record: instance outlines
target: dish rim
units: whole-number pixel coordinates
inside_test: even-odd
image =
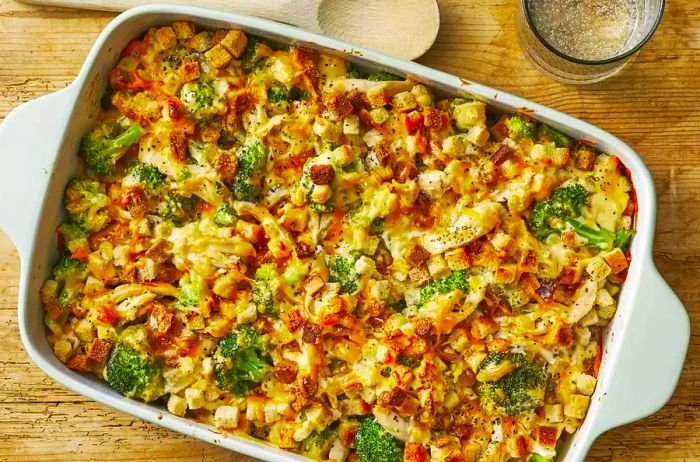
[[[228,23],[257,35],[283,37],[284,41],[338,52],[364,64],[418,77],[432,87],[467,92],[483,99],[489,104],[514,110],[526,108],[540,120],[571,133],[584,134],[621,158],[631,173],[638,199],[637,234],[632,245],[633,258],[618,310],[606,342],[600,381],[583,425],[571,438],[563,459],[570,462],[582,460],[596,437],[608,429],[646,416],[658,410],[671,396],[680,374],[689,339],[689,321],[682,305],[657,272],[651,258],[655,220],[656,200],[651,175],[641,159],[631,148],[614,136],[585,122],[516,96],[411,62],[405,61],[272,21],[193,7],[169,5],[149,5],[132,9],[120,15],[107,25],[91,49],[75,81],[65,89],[23,105],[8,116],[0,129],[0,148],[10,146],[20,151],[11,141],[19,139],[15,134],[23,120],[29,121],[31,113],[37,116],[41,107],[58,103],[65,105],[65,112],[53,122],[54,144],[36,146],[44,150],[48,168],[32,194],[42,206],[22,220],[0,222],[16,245],[22,259],[19,296],[19,321],[22,340],[31,358],[45,373],[61,384],[98,402],[167,428],[249,455],[273,461],[309,460],[297,454],[281,450],[264,442],[235,435],[222,435],[208,426],[169,414],[166,410],[126,398],[88,378],[69,370],[54,357],[45,358],[46,345],[37,345],[29,328],[31,311],[27,305],[31,287],[36,285],[37,272],[43,268],[34,261],[40,222],[46,213],[46,199],[59,183],[56,179],[56,160],[68,148],[70,122],[81,98],[95,90],[95,82],[87,78],[93,73],[100,54],[113,48],[114,34],[139,22],[162,24],[184,18],[201,23]],[[668,361],[669,374],[660,374],[646,386],[636,385],[638,394],[649,397],[650,402],[629,410],[624,397],[630,384],[615,367],[626,367],[619,361],[635,342],[643,350],[648,339],[628,327],[642,314],[638,305],[650,305],[645,296],[654,299],[654,292],[658,292],[657,299],[674,307],[671,329],[677,342],[673,342],[673,360]],[[12,165],[0,174],[8,183],[0,182],[0,200],[8,208],[12,195],[17,195],[12,186],[27,189],[18,185],[16,170],[25,159],[10,159]],[[132,32],[131,38],[139,36],[144,30]],[[611,402],[611,395],[623,403]],[[106,74],[100,80],[104,86]],[[612,336],[621,332],[616,340]]]

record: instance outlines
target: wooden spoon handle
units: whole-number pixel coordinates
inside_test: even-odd
[[[168,3],[204,7],[270,19],[317,31],[319,30],[318,23],[318,6],[321,0],[199,0],[195,1],[189,0],[168,0]],[[147,0],[110,0],[106,1],[96,0],[21,0],[27,3],[40,5],[109,11],[123,11],[133,7],[153,3]]]

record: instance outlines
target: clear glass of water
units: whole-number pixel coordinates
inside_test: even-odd
[[[598,82],[619,72],[634,54],[649,41],[661,21],[665,0],[518,0],[519,4],[516,19],[516,31],[523,53],[539,70],[557,80],[573,84],[584,84]]]

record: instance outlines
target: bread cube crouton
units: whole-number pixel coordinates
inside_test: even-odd
[[[596,309],[599,319],[603,320],[608,321],[613,318],[616,312],[617,308],[615,304],[609,304],[611,305],[600,306]]]
[[[383,107],[379,107],[373,109],[369,111],[370,117],[374,123],[381,125],[389,118],[389,114],[388,110]]]
[[[54,352],[58,359],[64,363],[66,363],[71,359],[73,352],[71,343],[65,339],[61,339],[55,343],[53,348]]]
[[[344,118],[343,123],[343,133],[346,135],[360,135],[360,120],[358,115],[350,114]]]
[[[564,408],[564,416],[579,419],[584,419],[591,399],[587,396],[578,394],[572,394],[569,398]]]
[[[414,267],[423,265],[431,256],[429,252],[419,245],[414,245],[408,252],[406,256],[406,260],[410,265]]]
[[[180,416],[184,416],[186,412],[187,408],[187,403],[185,399],[173,393],[171,393],[167,403],[167,408],[169,412],[175,415]]]
[[[602,288],[597,291],[595,304],[600,306],[604,306],[615,305],[615,300],[606,288]]]
[[[390,102],[386,96],[382,87],[379,86],[371,88],[367,92],[367,98],[369,103],[371,107],[376,108],[382,107]]]
[[[242,306],[236,314],[236,320],[238,324],[243,324],[252,322],[257,319],[257,308],[256,304],[252,303],[247,303]]]
[[[470,128],[467,134],[467,140],[477,146],[482,147],[488,140],[490,136],[490,133],[487,126],[484,124],[479,124],[481,125],[476,125]]]
[[[419,107],[423,108],[427,107],[432,106],[433,102],[433,98],[431,92],[426,86],[421,84],[416,84],[411,90],[411,92],[416,101]]]
[[[187,404],[188,408],[194,410],[201,408],[204,404],[204,398],[202,390],[191,388],[185,389],[185,397]]]
[[[403,112],[409,111],[415,109],[417,106],[417,102],[413,94],[409,91],[405,91],[396,94],[393,98],[392,101],[393,108],[398,111]]]
[[[545,418],[548,422],[553,423],[559,423],[563,422],[564,418],[564,412],[562,404],[555,404],[553,405],[544,405],[544,412]]]
[[[576,387],[578,393],[587,396],[591,396],[594,392],[597,381],[597,379],[589,374],[582,373],[577,375],[575,379]]]
[[[452,113],[456,126],[461,130],[467,130],[476,125],[483,125],[486,120],[486,104],[480,101],[471,101],[455,106]]]
[[[596,158],[596,154],[594,152],[587,150],[580,150],[577,154],[574,163],[575,167],[581,170],[588,171],[592,171],[595,165]]]
[[[472,323],[470,332],[477,340],[482,340],[489,335],[494,333],[498,330],[498,326],[494,319],[490,316],[484,315],[474,320]]]
[[[363,140],[368,147],[372,148],[376,146],[381,143],[384,139],[384,135],[380,131],[375,129],[370,129],[372,130],[367,131],[363,137]]]
[[[221,68],[229,64],[233,56],[220,44],[218,44],[213,47],[204,53],[206,59],[210,62],[213,67],[217,68]]]
[[[558,436],[558,432],[557,428],[549,426],[538,426],[535,432],[537,438],[537,442],[541,445],[547,447],[554,447],[556,444]]]
[[[252,397],[246,400],[247,405],[246,410],[246,420],[253,422],[260,422],[264,421],[264,411],[265,399],[257,397]]]
[[[508,284],[514,282],[516,277],[517,271],[517,265],[514,263],[507,263],[509,264],[504,264],[499,267],[494,274],[494,283],[499,284]]]
[[[511,236],[505,233],[499,232],[492,237],[490,242],[496,251],[500,256],[507,256],[511,252],[513,248],[514,240]]]
[[[322,117],[316,117],[316,118],[312,127],[314,133],[325,140],[334,140],[338,138],[342,131],[342,126],[335,122],[326,119]]]
[[[318,276],[315,275],[308,278],[305,282],[303,286],[307,294],[313,297],[319,293],[323,288],[325,286],[325,282]]]
[[[65,313],[64,309],[60,306],[59,302],[55,299],[47,301],[49,303],[45,303],[44,308],[48,315],[52,320],[57,321],[62,318]]]
[[[550,157],[553,165],[557,167],[562,167],[566,165],[569,161],[571,156],[571,152],[570,148],[556,148],[551,152]]]
[[[445,259],[449,268],[453,271],[455,271],[468,268],[470,265],[469,259],[465,249],[462,247],[449,251],[444,254]]]
[[[430,281],[430,275],[425,265],[413,268],[409,272],[409,277],[411,281],[420,286],[425,284]]]
[[[590,326],[595,325],[599,322],[599,319],[596,310],[591,309],[587,314],[582,317],[579,322],[582,326],[586,327]]]
[[[226,33],[223,39],[219,43],[235,58],[240,58],[242,55],[247,45],[248,41],[247,37],[245,33],[239,30],[231,30]]]
[[[602,257],[597,256],[592,258],[586,266],[585,270],[591,277],[594,281],[599,282],[603,280],[612,274],[612,270]]]
[[[604,260],[609,266],[611,268],[612,274],[617,274],[625,270],[628,266],[628,262],[626,257],[623,251],[619,248],[615,248],[615,249],[603,255]]]
[[[187,47],[195,51],[204,52],[213,46],[212,33],[206,32],[201,32],[188,39],[186,43]]]
[[[90,360],[88,356],[84,354],[80,354],[72,357],[66,364],[70,369],[86,372],[90,371],[91,367]]]
[[[177,39],[188,39],[194,36],[195,30],[195,26],[193,22],[187,21],[176,21],[172,23],[172,28],[174,31]]]
[[[87,356],[91,359],[97,362],[101,363],[106,361],[109,357],[110,352],[112,348],[112,342],[95,338],[92,343],[89,350]]]
[[[158,43],[162,49],[168,49],[176,45],[177,41],[176,35],[174,31],[171,27],[166,26],[158,29],[155,34],[156,39]]]
[[[183,82],[189,82],[198,79],[200,76],[200,67],[198,62],[194,59],[190,58],[185,58],[180,68],[180,72]]]
[[[88,343],[94,339],[95,335],[95,327],[89,319],[85,318],[77,322],[74,328],[74,332],[76,336],[81,342]]]
[[[449,267],[442,255],[432,255],[427,262],[428,271],[433,278],[439,278],[445,276],[450,272]]]
[[[314,164],[309,169],[309,176],[312,182],[317,185],[327,185],[331,183],[335,176],[335,171],[332,165],[328,164]]]
[[[214,419],[216,427],[220,429],[227,430],[232,430],[238,427],[238,423],[239,411],[237,407],[229,406],[221,406],[216,409]]]
[[[448,113],[431,107],[426,107],[423,112],[425,126],[430,129],[439,131],[444,130],[450,127],[451,121]]]
[[[331,186],[327,185],[314,185],[310,198],[314,201],[320,203],[324,203],[328,201],[332,195],[332,190]]]

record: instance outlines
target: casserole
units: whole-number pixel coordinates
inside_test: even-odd
[[[9,116],[0,133],[0,144],[5,152],[20,151],[8,161],[2,188],[8,201],[11,193],[20,194],[32,203],[43,204],[43,208],[21,214],[17,211],[9,213],[3,226],[16,243],[22,259],[20,302],[20,320],[23,339],[32,358],[51,376],[80,393],[156,423],[258,457],[270,460],[291,460],[296,456],[238,438],[218,436],[207,427],[168,415],[143,404],[127,401],[102,385],[68,371],[55,359],[43,338],[37,290],[49,271],[48,262],[55,246],[51,240],[37,240],[37,236],[51,235],[57,223],[61,188],[75,171],[75,164],[65,159],[75,152],[79,138],[90,125],[90,118],[95,115],[106,76],[122,46],[149,27],[179,19],[195,19],[204,26],[234,26],[275,41],[295,41],[307,47],[333,48],[361,55],[350,59],[364,67],[375,63],[388,66],[390,71],[413,75],[433,87],[451,93],[466,91],[501,109],[513,110],[526,105],[538,119],[578,137],[593,140],[602,150],[616,154],[630,170],[639,203],[638,236],[631,247],[634,257],[617,315],[608,332],[600,382],[584,425],[571,441],[565,457],[569,460],[581,460],[595,437],[604,430],[649,414],[659,408],[669,398],[681,369],[688,338],[688,321],[683,308],[656,272],[651,261],[655,200],[650,176],[638,157],[619,140],[593,127],[552,111],[485,87],[465,83],[458,78],[362,50],[358,50],[312,34],[267,22],[189,8],[159,7],[133,10],[114,21],[100,37],[76,82],[67,89],[24,106]],[[32,139],[30,129],[38,123],[44,127],[47,138],[41,141]],[[649,376],[642,364],[642,358],[656,365],[655,376]],[[675,339],[663,345],[647,341],[653,337]],[[663,313],[656,308],[663,305],[668,307]]]

